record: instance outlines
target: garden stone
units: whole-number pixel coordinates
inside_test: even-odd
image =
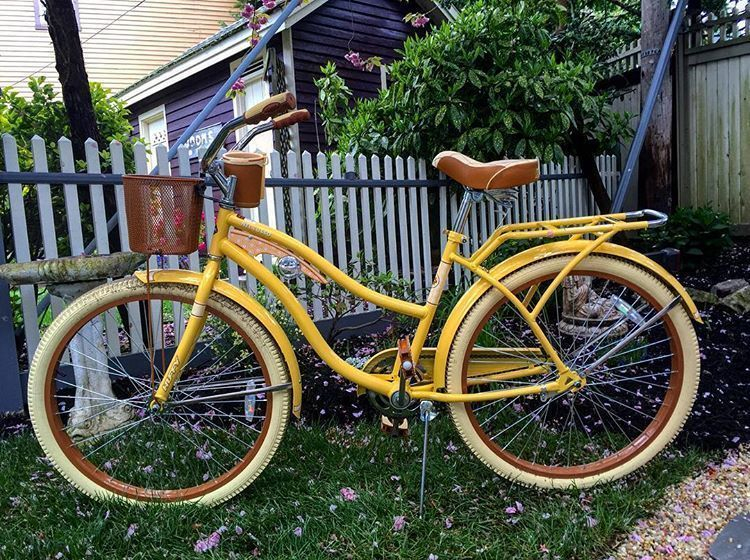
[[[710,555],[713,560],[742,560],[748,558],[748,551],[750,548],[750,513],[738,516],[731,520],[728,524],[719,534],[709,551]]]
[[[750,311],[750,285],[735,292],[728,296],[721,299],[720,303],[725,306],[740,314],[743,314]]]
[[[687,292],[696,304],[707,304],[714,305],[719,303],[719,297],[714,294],[710,292],[693,288],[685,287]]]
[[[746,279],[730,279],[716,284],[711,289],[711,293],[719,298],[723,298],[749,286],[750,284]]]

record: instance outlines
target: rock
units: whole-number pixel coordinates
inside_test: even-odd
[[[696,304],[708,304],[713,305],[719,303],[719,297],[712,293],[694,288],[686,287],[686,290]]]
[[[744,279],[731,279],[715,284],[711,289],[712,294],[720,298],[726,297],[746,287],[750,286],[750,283]]]
[[[743,288],[720,300],[720,304],[725,306],[740,314],[743,314],[750,311],[750,285]]]

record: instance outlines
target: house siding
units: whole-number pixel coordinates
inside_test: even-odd
[[[161,65],[170,61],[190,47],[219,30],[221,20],[229,22],[234,0],[150,0],[139,5],[139,0],[119,0],[115,2],[103,2],[99,0],[78,0],[80,32],[89,79],[100,83],[116,92],[133,83]],[[36,29],[34,0],[1,0],[0,5],[0,20],[3,30],[0,36],[0,87],[12,86],[24,95],[31,95],[26,86],[28,75],[43,75],[59,89],[52,45],[47,29]]]
[[[133,136],[140,136],[138,116],[150,110],[163,104],[165,108],[169,146],[173,145],[224,82],[229,78],[229,59],[225,63],[219,64],[205,70],[165,90],[130,107],[131,115],[131,123],[134,127]],[[218,123],[225,123],[234,117],[232,99],[223,99],[209,115],[200,128]],[[173,172],[176,168],[178,163],[175,158],[172,162]],[[193,161],[193,171],[197,172],[197,162]]]
[[[379,71],[366,72],[355,69],[344,58],[350,48],[360,53],[362,57],[381,56],[386,64],[392,62],[407,37],[419,32],[402,21],[406,14],[420,9],[415,5],[397,0],[331,0],[292,26],[296,90],[299,107],[315,112],[318,93],[313,81],[321,75],[320,67],[330,60],[336,62],[344,79],[357,97],[371,97],[377,95],[381,84]],[[173,145],[222,84],[229,78],[231,59],[226,59],[210,68],[170,86],[130,106],[134,135],[140,135],[138,116],[161,105],[165,106],[169,144]],[[314,153],[327,148],[322,127],[316,132],[315,118],[309,122],[300,124],[300,148]],[[224,99],[212,112],[201,127],[228,121],[234,117],[232,100]],[[282,52],[282,41],[279,33],[268,46]],[[197,171],[197,164],[193,161],[193,171]],[[178,164],[173,160],[173,169]]]
[[[367,72],[355,69],[343,57],[351,50],[359,53],[363,59],[373,56],[380,56],[387,65],[397,57],[396,50],[401,48],[406,38],[420,32],[402,20],[407,13],[422,10],[412,3],[393,0],[331,0],[292,28],[296,87],[299,107],[308,109],[315,117],[309,122],[299,124],[300,148],[314,153],[328,148],[319,116],[315,114],[318,93],[313,81],[322,75],[320,68],[329,61],[335,62],[339,68],[339,74],[344,78],[356,97],[368,98],[376,96],[381,84],[380,71]]]
[[[140,136],[138,117],[143,114],[161,105],[165,106],[169,147],[173,145],[219,89],[230,77],[230,64],[238,58],[232,56],[149,97],[130,106],[130,121],[133,128],[133,136]],[[202,128],[216,124],[223,124],[234,118],[234,108],[232,99],[224,98],[214,109],[200,126]],[[275,36],[269,44],[269,48],[274,48],[281,52],[281,36]],[[192,160],[192,172],[197,172],[197,160]],[[178,163],[176,158],[171,162],[173,171],[177,169]],[[230,135],[227,142],[227,147],[234,142],[234,135]]]

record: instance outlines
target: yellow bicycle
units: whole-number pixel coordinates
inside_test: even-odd
[[[461,438],[478,458],[497,473],[520,483],[545,488],[584,487],[621,478],[646,464],[676,436],[689,414],[699,382],[699,349],[692,321],[702,321],[695,305],[679,282],[651,259],[610,241],[617,233],[659,226],[666,216],[646,211],[500,226],[473,255],[461,254],[467,217],[473,203],[492,190],[496,194],[539,178],[537,160],[510,160],[481,164],[452,151],[438,155],[434,164],[466,189],[425,304],[403,301],[365,287],[298,240],[268,226],[241,217],[236,210],[241,169],[227,177],[214,156],[230,132],[246,124],[255,125],[249,136],[295,123],[309,116],[288,97],[275,98],[225,125],[203,160],[203,168],[223,193],[203,274],[184,270],[138,271],[135,276],[98,287],[71,304],[48,328],[33,360],[29,380],[29,407],[36,434],[50,460],[69,481],[89,495],[139,502],[199,502],[208,506],[225,501],[248,486],[268,464],[281,441],[291,413],[299,417],[303,381],[292,344],[274,317],[253,297],[219,278],[223,259],[234,261],[281,302],[324,363],[367,393],[383,414],[397,420],[410,415],[421,400],[446,403]],[[285,283],[257,258],[262,254],[279,256],[285,270],[299,271],[318,283],[332,282],[376,306],[419,320],[413,336],[376,355],[360,370],[335,353]],[[144,189],[143,212],[127,220],[142,220],[144,231],[130,230],[169,252],[188,221],[200,219],[181,210],[180,197],[194,204],[196,179],[134,176],[126,192]],[[436,347],[425,347],[452,266],[463,266],[478,277],[443,323]],[[508,240],[548,240],[489,268],[483,265]],[[197,238],[187,241],[186,251],[196,250]],[[187,212],[199,214],[199,206],[188,206]]]

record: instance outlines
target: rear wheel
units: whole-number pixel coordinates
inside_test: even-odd
[[[676,298],[666,284],[636,266],[610,257],[590,255],[562,282],[542,309],[538,322],[566,365],[575,372],[586,372],[586,384],[580,391],[471,403],[451,403],[451,415],[464,441],[479,458],[499,474],[525,484],[549,488],[589,486],[623,477],[647,463],[676,436],[689,414],[697,389],[699,373],[698,344],[691,320],[680,304],[639,332],[635,332]],[[497,290],[490,290],[477,301],[465,317],[451,349],[448,363],[447,386],[450,393],[484,392],[553,381],[557,374],[555,367],[542,353],[519,352],[519,348],[539,349],[538,341],[512,304]],[[518,357],[547,368],[547,374],[507,381],[498,381],[466,376],[472,347],[494,348],[500,357]],[[508,276],[503,282],[530,309],[573,256],[563,256],[537,262]],[[625,337],[631,337],[627,345],[611,352]]]
[[[264,328],[242,307],[217,293],[212,294],[207,305],[207,322],[193,353],[163,410],[152,414],[147,407],[189,318],[197,288],[180,284],[154,284],[150,288],[133,278],[98,287],[74,302],[48,327],[32,363],[29,380],[29,407],[34,428],[41,445],[58,470],[79,489],[95,497],[113,497],[132,501],[221,503],[242,490],[257,477],[273,456],[288,422],[290,400],[287,370],[279,348]],[[265,393],[262,389],[281,385],[281,390]]]

